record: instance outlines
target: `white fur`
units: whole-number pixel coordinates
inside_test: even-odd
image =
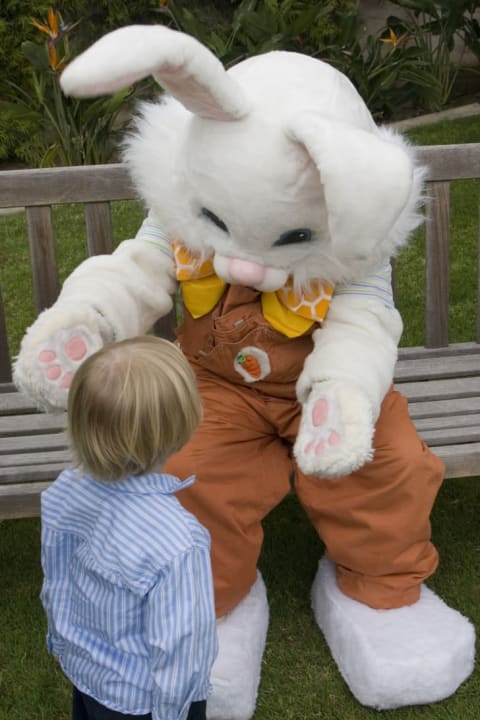
[[[219,653],[212,669],[211,681],[213,686],[213,691],[207,703],[207,720],[249,720],[254,714],[261,670],[261,666],[268,626],[269,612],[265,585],[259,571],[256,581],[249,593],[232,611],[217,622]]]
[[[19,354],[15,361],[13,371],[13,380],[17,387],[34,402],[39,409],[49,412],[58,412],[64,410],[67,405],[68,391],[58,382],[50,382],[45,375],[46,368],[39,361],[39,354],[46,349],[53,351],[57,357],[57,363],[63,373],[73,371],[74,367],[68,357],[64,354],[63,349],[70,338],[77,333],[82,336],[87,348],[87,357],[113,339],[108,323],[86,303],[67,302],[53,306],[55,310],[47,309],[41,313],[34,324],[23,337]]]
[[[334,114],[335,102],[328,106],[333,90],[327,86],[324,93],[315,94],[306,88],[287,88],[297,102],[283,103],[273,114],[263,98],[257,99],[255,83],[268,85],[267,98],[287,91],[286,79],[273,73],[276,61],[283,67],[289,58],[298,73],[316,76],[318,88],[325,76],[332,86],[332,68],[310,58],[282,53],[273,53],[245,61],[255,72],[247,75],[255,85],[245,89],[258,104],[253,112],[237,122],[218,122],[192,116],[171,100],[159,105],[143,105],[137,126],[139,132],[128,141],[125,156],[140,191],[167,231],[195,251],[216,256],[245,258],[293,274],[297,285],[305,287],[312,278],[340,282],[364,275],[382,263],[404,243],[412,229],[421,221],[418,212],[423,170],[416,166],[414,152],[401,137],[366,122],[367,111],[349,114],[349,124]],[[301,227],[312,228],[316,241],[310,245],[273,248],[272,244],[284,231]],[[202,207],[210,209],[228,226],[228,235],[211,224],[200,212]],[[348,84],[348,98],[359,105],[361,101]],[[365,172],[371,176],[371,185],[364,182]],[[343,133],[350,140],[342,144]],[[370,201],[365,202],[366,187]]]
[[[301,470],[307,474],[314,474],[324,478],[338,477],[348,475],[373,457],[372,444],[374,425],[371,406],[365,393],[360,389],[347,383],[328,381],[314,384],[302,411],[302,417],[294,449],[294,455]],[[328,418],[320,428],[312,422],[314,407],[318,401],[328,404]],[[329,437],[333,430],[340,440],[336,446],[329,446]],[[315,447],[320,441],[324,447],[321,453],[315,453]]]
[[[241,90],[232,78],[226,77],[222,63],[194,38],[159,25],[147,26],[138,25],[123,27],[102,37],[66,68],[61,77],[61,86],[66,95],[91,96],[114,92],[150,74],[166,89],[181,98],[184,106],[202,116],[226,120],[240,117],[246,113],[248,108]]]
[[[364,705],[379,709],[390,709],[403,706],[435,702],[450,696],[471,673],[474,665],[475,635],[473,625],[458,612],[450,608],[426,586],[422,586],[420,600],[413,605],[391,610],[375,610],[344,595],[336,585],[334,564],[324,557],[320,562],[312,593],[312,602],[315,615],[341,673],[355,697]]]
[[[327,317],[322,328],[314,333],[314,350],[307,359],[297,383],[297,395],[300,402],[305,403],[308,398],[313,384],[328,380],[337,380],[356,386],[369,400],[371,418],[376,421],[382,401],[391,383],[397,356],[397,347],[403,327],[400,315],[396,309],[385,306],[381,302],[360,296],[347,296],[339,295],[333,297]]]
[[[141,334],[149,330],[157,319],[167,314],[172,307],[172,294],[176,287],[173,260],[163,254],[153,245],[135,240],[128,240],[123,242],[112,255],[103,255],[90,258],[82,263],[66,280],[56,304],[41,314],[23,338],[19,354],[14,365],[14,383],[43,410],[57,411],[66,407],[67,391],[58,384],[48,381],[38,360],[39,353],[49,347],[57,353],[59,365],[63,373],[72,369],[70,362],[61,348],[78,325],[87,333],[87,357],[106,343]]]
[[[386,262],[395,249],[389,238],[390,231],[406,207],[413,181],[413,165],[409,155],[403,147],[376,133],[353,127],[345,121],[332,122],[322,117],[303,115],[294,119],[291,132],[292,138],[303,144],[316,164],[324,190],[328,214],[328,224],[332,254],[351,270],[356,267],[355,274],[360,273],[362,267],[369,267],[375,260]]]

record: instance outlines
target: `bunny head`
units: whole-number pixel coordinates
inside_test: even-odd
[[[335,282],[361,276],[390,257],[419,222],[417,208],[422,189],[423,169],[416,166],[412,150],[398,134],[377,127],[360,96],[345,76],[322,61],[292,52],[272,52],[246,59],[227,71],[210,51],[192,37],[160,26],[129,26],[106,35],[68,66],[62,76],[62,87],[68,95],[91,96],[115,91],[151,73],[167,92],[158,102],[143,105],[136,123],[136,132],[127,140],[125,156],[139,192],[169,236],[204,257],[213,257],[216,273],[228,283],[248,285],[266,291],[282,288],[290,275],[298,288],[307,286],[312,279]]]

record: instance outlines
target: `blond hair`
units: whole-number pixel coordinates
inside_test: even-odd
[[[105,347],[88,358],[76,372],[69,392],[68,409],[68,430],[75,464],[98,480],[117,480],[127,476],[146,473],[158,460],[164,460],[188,441],[201,419],[201,404],[193,372],[183,354],[173,343],[153,336],[143,336],[122,341]]]

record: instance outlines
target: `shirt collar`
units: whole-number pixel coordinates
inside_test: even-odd
[[[195,475],[191,475],[186,480],[181,481],[176,477],[167,473],[150,473],[140,476],[130,476],[122,480],[107,483],[102,481],[102,485],[107,485],[113,490],[121,492],[149,495],[157,493],[172,494],[192,485],[195,480]],[[100,482],[90,477],[93,482]]]

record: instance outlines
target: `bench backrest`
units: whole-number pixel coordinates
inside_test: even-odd
[[[135,199],[136,193],[131,184],[125,165],[120,164],[29,170],[15,170],[0,172],[0,208],[25,208],[36,313],[54,304],[59,291],[52,206],[75,203],[84,205],[85,213],[88,255],[110,253],[113,248],[113,239],[110,201]],[[426,346],[434,348],[448,346],[448,309],[450,181],[460,179],[480,178],[480,143],[472,144],[419,147],[420,158],[428,166],[426,213]],[[12,377],[2,297],[0,287],[0,382],[8,382]],[[477,291],[477,343],[480,339],[480,295]],[[162,323],[166,333],[171,334],[172,317]]]

